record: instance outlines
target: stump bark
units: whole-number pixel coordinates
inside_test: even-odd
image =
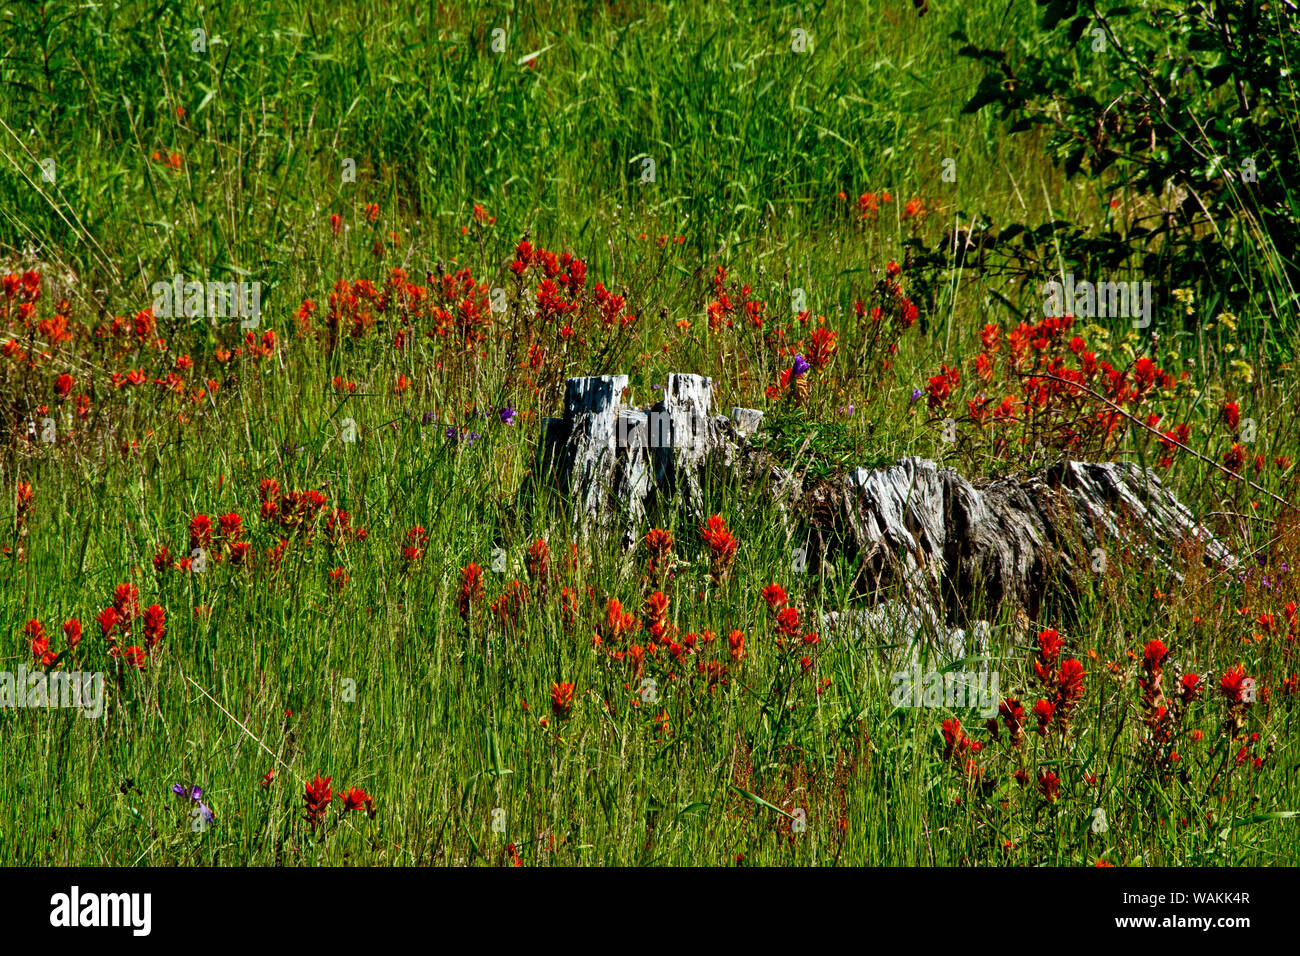
[[[861,561],[857,588],[868,593],[897,595],[910,604],[945,605],[950,611],[977,609],[991,618],[1007,601],[1033,619],[1052,591],[1077,592],[1082,574],[1103,573],[1111,562],[1136,560],[1179,577],[1174,551],[1199,551],[1202,560],[1214,567],[1232,567],[1236,559],[1151,472],[1128,462],[1065,462],[1040,475],[973,483],[955,471],[923,458],[908,458],[893,466],[870,471],[863,469],[809,491],[806,502],[812,525],[810,562],[816,570],[835,558]]]
[[[640,526],[657,506],[682,507],[692,519],[702,517],[702,483],[709,467],[729,468],[737,462],[747,434],[752,433],[762,413],[755,410],[735,409],[732,417],[712,414],[712,380],[704,376],[669,374],[662,399],[645,409],[624,405],[628,376],[583,377],[567,380],[564,418],[547,418],[541,434],[539,470],[544,479],[571,507],[573,521],[583,527],[628,528]]]

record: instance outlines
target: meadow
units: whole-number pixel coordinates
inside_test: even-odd
[[[1297,338],[1294,60],[1300,21],[1289,4],[1002,2],[476,4],[236,2],[63,6],[24,0],[0,13],[0,673],[0,759],[0,862],[9,865],[594,865],[1221,866],[1295,864],[1300,846]],[[699,517],[668,510],[624,548],[578,531],[569,508],[547,504],[537,438],[572,376],[628,374],[631,402],[652,403],[671,372],[711,376],[716,410],[763,409],[770,452],[811,481],[920,454],[975,478],[1039,473],[1062,459],[1137,462],[1157,475],[1239,559],[1225,571],[1171,540],[1165,569],[1116,544],[1070,604],[1051,603],[1027,625],[1007,609],[991,619],[988,661],[1001,677],[997,717],[951,706],[896,706],[887,641],[824,636],[822,613],[867,607],[847,568],[810,574],[768,490],[718,474]],[[1150,316],[1044,305],[1044,282],[1148,283]],[[102,713],[20,703],[24,683],[61,673],[101,675]]]

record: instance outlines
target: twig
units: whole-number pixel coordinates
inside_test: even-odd
[[[300,783],[306,784],[306,779],[300,776],[259,738],[255,735],[240,721],[232,714],[206,690],[200,685],[187,675],[184,675],[186,680],[194,686],[230,719],[238,725],[252,739],[257,743],[283,767],[298,779]]]

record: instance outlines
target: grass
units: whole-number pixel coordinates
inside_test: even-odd
[[[1000,433],[973,422],[966,400],[1025,392],[1026,380],[1000,363],[987,383],[975,371],[980,329],[1042,316],[1033,284],[970,267],[931,277],[908,263],[908,240],[938,243],[975,210],[1004,223],[1067,214],[1101,228],[1112,214],[1104,181],[1068,184],[1037,147],[962,109],[979,78],[947,35],[1032,37],[1029,3],[953,5],[918,17],[911,4],[568,6],[226,3],[205,7],[127,3],[65,14],[41,4],[11,4],[0,17],[0,256],[46,280],[30,322],[6,296],[0,386],[7,432],[0,511],[0,671],[31,664],[29,619],[64,652],[63,621],[79,618],[85,636],[54,668],[106,672],[109,704],[101,721],[54,709],[0,709],[0,862],[27,865],[619,864],[1284,865],[1297,855],[1295,660],[1286,619],[1300,543],[1292,511],[1184,453],[1161,476],[1245,558],[1249,573],[1212,577],[1188,558],[1181,582],[1115,552],[1075,606],[1050,606],[1027,632],[1007,613],[992,622],[991,663],[1030,710],[1039,630],[1057,628],[1085,671],[1086,696],[1069,720],[1014,747],[969,711],[894,708],[889,677],[902,650],[868,636],[801,645],[821,611],[862,605],[841,582],[800,572],[767,491],[718,476],[707,498],[739,542],[733,566],[715,577],[698,522],[662,515],[678,563],[669,575],[594,538],[573,545],[568,515],[528,506],[540,419],[558,412],[566,376],[626,372],[635,402],[650,402],[670,371],[711,374],[719,407],[758,406],[787,425],[774,444],[798,466],[803,436],[820,429],[814,474],[921,453],[975,474],[1038,470],[1060,453],[1052,429],[1096,411],[1060,400],[1034,422]],[[1116,319],[1092,322],[1086,346],[1124,370],[1144,353],[1185,379],[1145,397],[1141,408],[1190,425],[1190,446],[1216,462],[1238,444],[1266,462],[1241,471],[1261,488],[1294,502],[1298,436],[1294,368],[1267,358],[1253,316],[1235,320],[1197,303],[1157,318],[1158,343]],[[453,299],[443,336],[431,308],[357,308],[335,337],[327,318],[336,281],[385,283],[394,267],[436,292],[442,272],[466,268],[505,308],[458,324]],[[129,321],[174,273],[199,281],[259,280],[273,347],[258,357],[233,321],[170,317],[138,336]],[[572,338],[534,314],[539,271],[517,280],[508,267],[525,233],[536,246],[581,257],[589,274]],[[141,669],[113,656],[95,618],[125,582],[166,612],[166,632]],[[1178,673],[1212,675],[1157,756],[1138,678],[1148,640],[1169,646],[1163,689],[1172,705]],[[608,654],[646,645],[644,631],[614,638],[606,614],[614,598],[647,627],[659,591],[677,639],[698,634],[697,650],[678,663],[664,645],[639,666]],[[819,315],[839,344],[799,405],[764,394],[810,341]],[[304,818],[304,788],[319,775],[372,797],[375,815],[337,803],[318,828]],[[889,305],[881,284],[892,259],[920,313],[914,326],[856,318],[855,303]],[[324,496],[321,512],[292,525],[262,514],[264,480]],[[731,298],[764,303],[764,326],[709,327],[718,265]],[[1160,441],[1129,428],[1086,447],[1091,457],[1158,459]],[[235,513],[244,533],[200,539],[202,567],[184,568],[194,516]],[[805,625],[785,648],[761,590],[780,582]],[[1217,682],[1238,661],[1265,692],[1255,703],[1234,706]],[[625,299],[629,323],[599,321],[591,291],[598,281]],[[963,369],[950,401],[912,400],[944,365]],[[481,566],[485,591],[465,620],[457,602],[469,564]],[[174,785],[199,785],[216,821],[204,827]],[[64,342],[37,328],[63,298],[73,335]],[[518,580],[530,599],[500,620],[490,606]],[[982,748],[948,747],[940,724],[954,717]],[[529,547],[545,539],[556,578],[529,571]],[[873,219],[858,215],[858,195],[890,191]],[[367,534],[330,533],[336,509]],[[793,29],[809,31],[813,52],[793,52]],[[1231,400],[1254,432],[1223,422]],[[572,705],[551,704],[559,683],[574,685]],[[230,544],[243,540],[252,554],[236,567]]]

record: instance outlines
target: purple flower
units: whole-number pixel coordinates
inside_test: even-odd
[[[922,390],[918,388],[914,388],[911,395],[910,399],[910,403],[914,404],[916,402],[920,400],[923,394]]]
[[[458,429],[454,426],[449,426],[444,433],[447,440],[455,442],[469,444],[477,440],[482,437],[479,433],[473,432],[466,429]]]
[[[512,425],[513,421],[517,414],[516,410],[511,407],[505,407],[500,410],[499,414],[501,422],[507,426]]]
[[[202,789],[195,785],[187,787],[180,784],[174,784],[171,789],[176,794],[186,798],[191,803],[197,804],[197,812],[206,823],[215,823],[215,816],[209,807],[201,801]]]
[[[430,411],[426,411],[421,418],[424,425],[433,424],[436,420],[436,416],[434,412]]]
[[[810,370],[811,366],[802,355],[796,355],[791,370],[791,379],[796,379]]]

